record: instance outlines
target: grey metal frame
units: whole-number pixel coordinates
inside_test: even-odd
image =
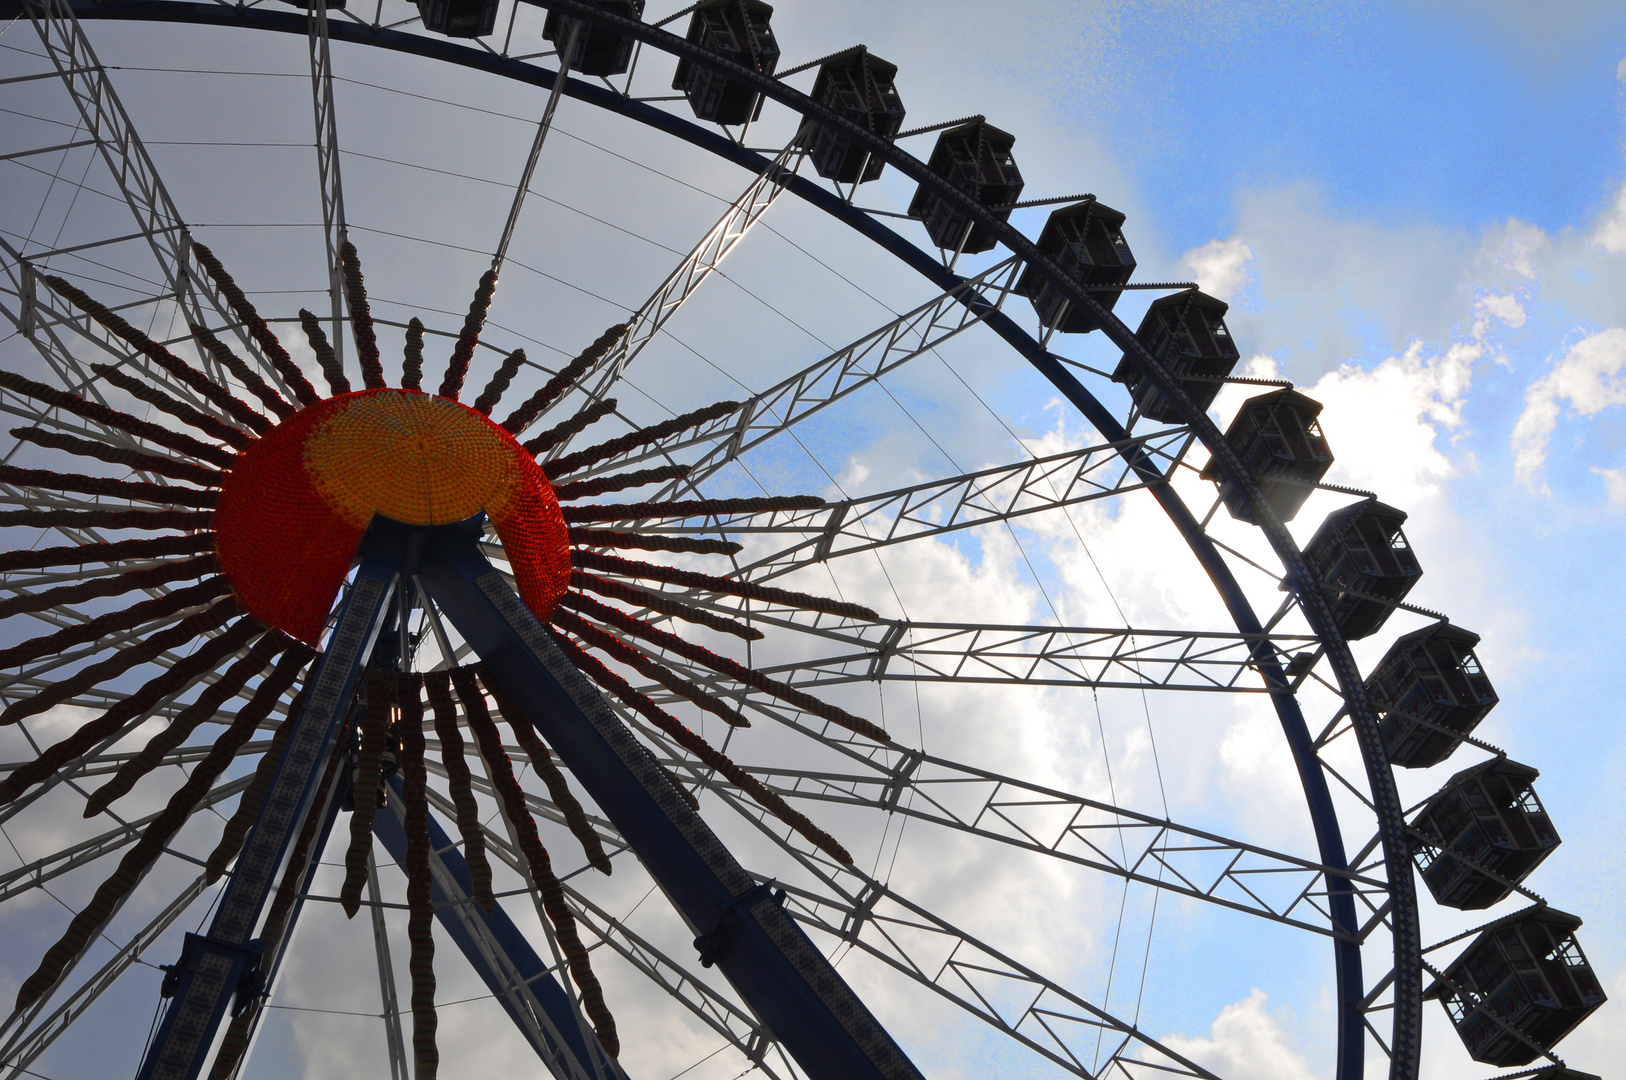
[[[1409,862],[1394,858],[1396,833],[1395,824],[1399,813],[1397,800],[1393,798],[1392,778],[1385,783],[1386,777],[1376,775],[1372,770],[1375,730],[1370,708],[1362,695],[1359,673],[1348,656],[1347,649],[1335,634],[1328,635],[1329,617],[1324,604],[1314,589],[1302,585],[1310,579],[1304,574],[1302,563],[1280,523],[1266,516],[1266,535],[1287,568],[1287,579],[1295,585],[1299,604],[1312,625],[1318,627],[1315,639],[1321,651],[1329,660],[1346,701],[1346,707],[1351,717],[1352,730],[1362,743],[1363,756],[1368,763],[1369,774],[1366,779],[1372,794],[1372,802],[1380,823],[1380,835],[1384,852],[1383,865],[1397,895],[1391,897],[1392,908],[1387,918],[1387,924],[1395,934],[1396,964],[1404,977],[1395,980],[1393,972],[1385,982],[1397,987],[1394,1005],[1396,1033],[1393,1049],[1395,1055],[1392,1066],[1395,1075],[1406,1076],[1409,1070],[1415,1071],[1415,1041],[1418,1035],[1415,1022],[1417,1002],[1412,991],[1413,986],[1420,991],[1420,974],[1415,963],[1405,963],[1406,957],[1416,955],[1415,897],[1411,895]],[[743,228],[735,232],[729,231],[742,220],[747,228],[780,192],[787,189],[788,183],[778,183],[781,174],[774,172],[772,181],[762,184],[756,195],[746,192],[750,197],[743,206],[737,202],[734,210],[739,217],[726,229],[721,221],[718,228],[724,230],[715,236],[715,248],[708,248],[704,241],[689,260],[663,287],[665,298],[655,302],[645,315],[643,323],[649,326],[647,335],[643,338],[645,342],[656,333],[672,312],[667,305],[672,297],[678,297],[678,303],[692,291],[692,284],[697,285],[715,264],[715,259],[707,260],[706,251],[717,251],[717,259],[743,235]],[[193,296],[190,283],[196,275],[187,268],[184,241],[170,246],[167,263],[159,242],[164,238],[184,234],[179,218],[157,180],[156,173],[151,171],[151,164],[142,151],[131,159],[139,166],[145,160],[145,174],[139,167],[132,173],[140,181],[132,188],[126,189],[126,197],[131,200],[134,208],[142,199],[155,208],[150,224],[144,225],[143,231],[133,235],[144,236],[153,246],[162,266],[179,266],[177,293],[186,296]],[[52,312],[48,298],[39,296],[36,288],[32,287],[29,278],[32,272],[30,264],[23,261],[18,253],[10,250],[11,262],[7,269],[16,285],[17,295],[24,298],[22,305],[16,310],[7,310],[13,322],[24,330],[38,334],[43,331],[48,340],[58,327],[71,327],[80,335],[91,340],[97,340],[99,334],[89,331],[88,321],[65,312]],[[748,446],[753,445],[777,431],[789,426],[802,417],[838,398],[843,391],[829,393],[827,397],[820,394],[802,395],[792,391],[789,397],[790,405],[776,417],[778,422],[763,429],[761,437],[747,441],[743,425],[737,429],[737,437],[719,442],[722,461],[730,460]],[[1128,439],[1119,441],[1114,448],[1129,464],[1123,476],[1131,482],[1107,490],[1094,497],[1131,490],[1136,487],[1159,487],[1158,481],[1149,477],[1147,471],[1141,467],[1145,463],[1144,444],[1139,447],[1131,447]],[[1240,477],[1240,463],[1229,459],[1215,446],[1222,443],[1208,418],[1199,413],[1188,419],[1188,431],[1218,456],[1221,468],[1232,474],[1233,483]],[[886,630],[887,635],[897,634],[890,646],[871,648],[869,652],[856,654],[870,664],[870,672],[889,677],[900,677],[886,674],[896,657],[913,655],[909,647],[899,648],[897,644],[903,632],[896,629],[897,623]],[[1273,650],[1264,658],[1256,656],[1249,662],[1239,662],[1226,669],[1236,673],[1228,682],[1236,685],[1243,672],[1250,671],[1263,675],[1268,688],[1273,677],[1278,688],[1287,682],[1279,677],[1279,664],[1282,654],[1282,650]],[[62,20],[73,24],[73,34],[65,37],[64,55],[84,55],[89,43],[83,43],[83,38],[67,4],[59,0],[49,0],[53,8],[57,10],[57,18],[46,21],[54,25]],[[994,223],[990,227],[1021,257],[1034,263],[1048,274],[1060,274],[1057,268],[1048,266],[1019,235]],[[992,630],[1013,634],[1032,632],[1035,628],[1006,628],[936,627],[910,625],[908,633],[940,631],[947,636],[970,636],[975,638]],[[89,94],[91,100],[109,99],[116,107],[116,99],[112,97],[110,87],[105,87],[105,76],[92,58],[88,66],[83,65],[70,71],[64,70],[63,77],[72,88],[72,80],[91,74],[103,80],[101,87],[92,89]],[[630,344],[625,355],[612,358],[606,365],[606,371],[601,371],[595,392],[601,393],[608,388],[625,368],[642,344]],[[911,175],[920,171],[919,163],[891,147],[882,146],[871,149],[890,163]],[[645,41],[681,55],[683,51],[673,37],[644,27],[635,32]],[[1167,374],[1162,372],[1154,357],[1140,355],[1130,344],[1120,341],[1126,349],[1147,371],[1149,376],[1162,387],[1162,382],[1167,380]],[[774,86],[768,79],[762,89],[765,94],[800,108],[806,100],[786,88]],[[1268,647],[1265,639],[1258,633],[1244,630],[1228,643],[1245,651],[1251,647]],[[962,670],[965,662],[980,662],[985,653],[974,646],[957,653],[942,652],[944,658],[956,658],[955,673]],[[614,18],[600,17],[584,5],[568,0],[555,5],[591,21],[615,23]],[[965,484],[966,494],[961,496],[958,506],[964,508],[975,507],[977,493],[972,492],[979,481],[979,476],[967,476],[956,480]],[[977,315],[967,326],[987,320],[987,308],[966,306],[962,300],[955,300],[959,310]],[[1127,329],[1110,317],[1102,322],[1108,335],[1116,341],[1120,336],[1128,337]],[[719,527],[733,531],[753,528],[753,523],[716,522],[707,524],[704,531],[716,531]],[[1000,680],[1024,681],[1024,676],[1001,669],[999,663],[989,665],[994,671],[989,677]],[[49,358],[61,357],[69,352],[65,344],[57,337],[54,342],[43,347]],[[1020,649],[1014,638],[1007,644],[1008,654],[1001,653],[997,647],[991,655],[1003,659],[1017,660]],[[124,117],[121,108],[108,112],[114,119],[102,125],[111,129],[121,123],[127,130],[128,118]],[[908,507],[910,499],[926,499],[928,494],[923,487],[900,497],[899,506]],[[1056,646],[1057,652],[1046,651],[1042,654],[1047,661],[1053,657],[1067,657],[1071,643],[1061,643]],[[1007,481],[1024,469],[1030,470],[1035,463],[1020,463],[1004,472]],[[212,301],[223,325],[229,325],[229,321],[220,311],[218,299],[204,289],[205,298]],[[824,626],[810,627],[786,618],[785,624],[801,630],[826,630]],[[1087,308],[1098,307],[1087,294],[1081,293],[1073,302],[1082,302]],[[984,520],[997,521],[1009,514],[1001,515],[994,504]],[[1139,677],[1141,658],[1137,656],[1126,668]],[[1146,680],[1129,679],[1122,683],[1098,683],[1102,685],[1146,685]],[[827,530],[835,530],[841,526],[841,520],[832,516],[826,523]],[[1126,635],[1147,633],[1142,631],[1120,631],[1118,641],[1128,640]],[[139,151],[139,143],[130,131],[130,138],[122,145],[133,146]],[[872,379],[888,368],[884,361],[868,377]],[[1111,662],[1118,655],[1108,648],[1102,658]],[[1197,636],[1189,635],[1184,644],[1191,647],[1197,644]],[[865,542],[871,541],[867,535],[855,533],[849,536],[855,543],[862,535]],[[966,208],[975,217],[981,208],[969,204]],[[945,659],[929,670],[944,671]],[[770,172],[765,169],[758,181],[769,181]],[[818,402],[810,408],[801,408],[803,400]],[[1174,387],[1175,393],[1169,394],[1171,400],[1182,401],[1183,397],[1177,397],[1178,389]],[[107,153],[107,143],[99,138],[96,143]],[[876,512],[884,520],[887,508],[876,508]],[[907,520],[900,510],[893,522]],[[794,556],[787,552],[786,559],[791,565],[795,565]],[[769,414],[765,407],[755,414],[760,417]],[[715,59],[698,58],[698,62],[716,63]],[[923,657],[936,655],[927,650],[917,654]],[[771,568],[763,568],[762,576],[771,576]],[[904,358],[919,354],[920,348],[909,352]],[[1356,871],[1341,871],[1333,869],[1346,877]],[[660,453],[665,453],[678,447],[662,447]],[[832,123],[832,117],[821,117],[821,122]],[[195,309],[201,322],[202,309],[200,305]],[[764,528],[777,528],[772,522],[760,526]],[[182,387],[171,391],[186,396]],[[854,130],[855,137],[862,139],[863,133]],[[1167,497],[1166,490],[1158,493],[1161,499]],[[333,336],[336,343],[343,336],[336,333]],[[840,117],[836,117],[832,126],[839,126]],[[199,407],[208,409],[208,404],[199,402]],[[565,79],[558,79],[558,85],[565,85]],[[930,177],[918,176],[916,177],[930,182]],[[837,387],[841,386],[841,377],[837,376]],[[1173,636],[1164,644],[1174,644]],[[1067,505],[1065,499],[1054,505]],[[1383,991],[1381,984],[1373,994]],[[760,200],[765,193],[767,197],[766,203]],[[66,21],[62,19],[63,11],[67,13]],[[831,550],[826,555],[841,553]],[[866,500],[854,500],[855,505]],[[807,685],[819,685],[816,680]],[[875,660],[876,652],[880,657],[880,661]],[[115,167],[115,175],[119,175],[119,169]],[[1130,649],[1137,649],[1139,645],[1132,645]],[[1183,455],[1183,448],[1176,457]],[[1381,762],[1381,754],[1375,759]],[[993,308],[997,312],[997,301]],[[707,438],[718,438],[715,434]],[[1256,503],[1257,493],[1253,492]],[[1272,676],[1273,669],[1278,673]],[[842,531],[843,536],[850,535]],[[1272,694],[1276,698],[1282,695]],[[805,793],[797,792],[805,797]]]

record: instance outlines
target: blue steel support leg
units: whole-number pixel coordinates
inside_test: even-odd
[[[344,791],[350,779],[341,771],[336,773],[328,791],[319,793],[311,811],[324,815],[312,843],[307,867],[299,883],[299,892],[286,920],[287,930],[273,953],[261,958],[261,970],[264,974],[262,994],[267,998],[272,993],[279,970],[292,938],[292,929],[297,923],[319,867],[319,857],[325,848],[342,807]],[[250,1035],[250,1049],[258,1033],[258,1028],[264,1017],[264,1005],[256,1011]],[[239,1058],[233,1077],[240,1073],[250,1054],[246,1052]]]
[[[412,534],[393,523],[378,522],[361,543],[361,561],[328,644],[316,666],[305,706],[298,717],[284,721],[295,725],[260,812],[223,891],[207,935],[196,940],[177,968],[178,983],[137,1075],[137,1080],[193,1080],[201,1074],[218,1028],[244,977],[260,965],[260,946],[254,935],[289,850],[316,798],[318,782],[333,747],[336,732],[349,707],[362,668],[389,611],[398,572]]]
[[[564,1080],[626,1080],[626,1074],[589,1033],[585,1038],[568,996],[525,937],[500,906],[488,915],[474,903],[472,879],[466,863],[442,825],[431,814],[428,823],[431,853],[432,899],[441,928],[455,943],[555,1077]],[[406,873],[406,835],[404,827],[404,803],[399,779],[389,781],[395,794],[374,820],[374,835]],[[591,1067],[596,1058],[601,1074]]]
[[[431,533],[418,573],[420,582],[501,684],[612,821],[696,935],[703,963],[714,963],[812,1080],[922,1080],[921,1074],[798,925],[783,911],[779,897],[744,871],[585,677],[565,658],[537,620],[479,551],[470,533],[454,526]]]

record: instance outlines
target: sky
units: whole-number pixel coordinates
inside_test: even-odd
[[[1574,1067],[1606,1076],[1626,1059],[1626,932],[1618,678],[1626,584],[1618,561],[1626,512],[1626,13],[1610,4],[1034,3],[786,3],[773,16],[787,67],[860,41],[894,64],[910,127],[980,113],[1011,133],[1030,199],[1089,192],[1125,213],[1139,281],[1194,281],[1223,300],[1249,376],[1291,379],[1318,401],[1337,461],[1327,479],[1400,507],[1426,575],[1409,599],[1483,635],[1479,655],[1502,700],[1475,735],[1542,771],[1537,790],[1565,841],[1528,885],[1586,922],[1579,939],[1613,999],[1558,1048]],[[1285,1080],[1331,1075],[1330,954],[1320,939],[1062,865],[916,823],[905,826],[812,802],[810,811],[896,888],[1026,963],[1046,968],[1223,1077]],[[1255,697],[883,683],[829,691],[932,753],[1297,853],[1314,848],[1275,717]],[[323,303],[303,41],[233,32],[91,24],[91,36],[184,215],[270,312]],[[347,207],[380,317],[453,331],[505,214],[543,95],[413,59],[334,46]],[[567,100],[545,148],[486,338],[552,368],[641,301],[749,179],[737,170]],[[921,621],[1226,629],[1214,591],[1150,498],[1129,496],[825,564],[789,580]],[[718,494],[801,491],[842,499],[1091,444],[1091,427],[994,336],[970,331],[765,446],[713,481]],[[621,409],[639,423],[765,386],[934,295],[893,260],[784,199],[630,371]],[[327,905],[311,905],[250,1076],[386,1076],[377,1013],[368,937]],[[1040,1060],[854,953],[840,966],[931,1077],[1061,1075]],[[636,1078],[734,1078],[749,1066],[613,964],[605,975]],[[466,971],[443,959],[442,1045],[471,1073],[524,1068],[526,1051],[493,1008]],[[13,165],[3,228],[44,246],[111,232],[111,210]],[[681,929],[636,871],[596,884],[604,904],[683,956]],[[35,896],[0,947],[0,997],[26,975],[66,914]],[[60,1044],[37,1067],[52,1080],[99,1075],[139,1053],[139,1032],[128,1047]],[[1433,1003],[1426,1014],[1425,1079],[1481,1078]],[[22,117],[65,116],[49,85],[15,84],[0,136],[41,141],[48,129]],[[1466,747],[1443,765],[1398,776],[1408,806],[1484,755]],[[76,816],[10,832],[20,862],[75,834]],[[145,1025],[157,977],[138,971],[106,1015]],[[1497,914],[1444,911],[1424,901],[1424,939],[1439,942]],[[801,743],[772,730],[741,737],[740,756],[792,763]],[[1118,355],[1098,334],[1054,339],[1061,355],[1110,371]],[[1258,533],[1218,512],[1212,532],[1241,556],[1270,565]],[[27,24],[0,33],[0,75],[34,69]],[[771,860],[772,848],[710,802],[706,816],[747,856]],[[901,210],[914,188],[891,172],[861,191],[860,205]],[[1355,651],[1368,672],[1396,636],[1427,621],[1403,612]],[[1319,492],[1291,525],[1301,544],[1348,496]],[[1237,560],[1238,576],[1264,615],[1281,600],[1274,578]],[[170,867],[119,917],[131,925],[185,875]],[[1214,504],[1213,488],[1186,469],[1175,487],[1200,516]],[[783,146],[794,123],[770,110],[748,141]],[[1304,704],[1313,731],[1333,713],[1333,696],[1311,688]],[[756,659],[790,659],[810,645],[769,635]],[[1211,410],[1223,427],[1252,389],[1229,386]],[[1339,791],[1349,845],[1364,843],[1358,802]],[[36,364],[18,339],[5,339],[0,365]],[[1117,313],[1135,327],[1148,297],[1126,293]],[[1011,220],[1035,237],[1049,209],[1033,208]],[[90,895],[95,877],[67,881],[62,902]],[[1121,411],[1123,391],[1099,378],[1089,386]],[[1353,777],[1360,763],[1336,744],[1328,760]],[[918,224],[888,219],[910,241],[928,245]],[[997,251],[960,262],[974,272],[1005,257]],[[278,324],[296,357],[312,354]]]

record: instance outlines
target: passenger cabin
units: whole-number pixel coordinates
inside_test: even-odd
[[[1561,841],[1532,787],[1539,774],[1537,769],[1499,757],[1455,774],[1412,820],[1412,827],[1425,838],[1413,841],[1413,856],[1432,895],[1442,905],[1467,910],[1485,909],[1511,894],[1511,883],[1522,882]]]
[[[494,30],[498,5],[496,0],[417,0],[417,6],[425,29],[454,38],[476,38],[490,35]]]
[[[900,131],[906,113],[894,83],[897,67],[869,53],[862,45],[822,64],[810,95],[815,101],[844,116],[848,120],[882,138],[891,139]],[[818,124],[803,139],[818,175],[842,183],[862,183],[879,178],[885,163],[844,134]]]
[[[572,73],[588,76],[604,77],[627,73],[634,44],[633,39],[612,29],[583,22],[550,10],[544,23],[543,36],[562,51],[574,30],[577,34],[570,65]],[[635,21],[642,21],[646,0],[590,0],[599,10]]]
[[[1370,498],[1330,514],[1303,550],[1312,572],[1325,591],[1340,631],[1348,640],[1363,638],[1378,631],[1423,573],[1401,529],[1407,514]]]
[[[1583,920],[1549,907],[1533,907],[1491,923],[1425,992],[1425,997],[1440,1000],[1473,1060],[1501,1067],[1519,1067],[1536,1059],[1540,1052],[1525,1039],[1549,1050],[1607,999],[1574,935]]]
[[[1040,251],[1058,264],[1068,279],[1085,289],[1094,300],[1111,311],[1120,298],[1122,290],[1102,287],[1126,284],[1136,265],[1122,232],[1125,215],[1090,198],[1053,211],[1041,232],[1037,244]],[[1027,266],[1019,279],[1017,290],[1030,299],[1043,326],[1066,333],[1083,333],[1098,329],[1092,316],[1066,300],[1036,268]]]
[[[931,171],[948,180],[985,207],[990,208],[1000,222],[1006,221],[1025,184],[1011,154],[1015,137],[979,119],[941,132],[927,165]],[[991,250],[996,244],[993,235],[976,223],[957,206],[923,183],[917,190],[909,206],[908,215],[922,221],[936,246],[952,252],[975,253]]]
[[[689,41],[720,57],[771,76],[781,55],[770,26],[773,7],[758,0],[705,0],[694,9],[686,37]],[[762,96],[749,86],[703,64],[680,59],[671,88],[682,91],[699,119],[725,125],[742,125],[760,114]]]
[[[1409,768],[1430,767],[1446,759],[1497,703],[1498,699],[1473,650],[1481,638],[1472,632],[1443,622],[1397,638],[1366,682],[1365,689],[1382,718],[1380,729],[1391,764]]]
[[[1246,400],[1226,433],[1226,441],[1241,460],[1281,520],[1291,521],[1334,460],[1317,420],[1322,405],[1289,387]],[[1200,475],[1219,484],[1220,493],[1232,517],[1255,524],[1251,506],[1211,461]]]
[[[1206,412],[1240,357],[1224,319],[1229,304],[1193,289],[1159,298],[1149,307],[1136,333],[1136,339],[1157,357],[1199,409]],[[1113,380],[1127,385],[1143,416],[1162,422],[1179,422],[1181,414],[1126,353],[1113,373]]]

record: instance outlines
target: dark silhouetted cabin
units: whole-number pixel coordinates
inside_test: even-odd
[[[1200,410],[1207,410],[1240,357],[1224,319],[1228,304],[1198,291],[1192,290],[1159,298],[1148,308],[1135,337],[1160,360]],[[1176,422],[1181,419],[1180,413],[1126,353],[1113,373],[1113,379],[1128,386],[1142,414],[1155,421]]]
[[[758,0],[707,0],[693,11],[686,39],[724,59],[771,76],[781,53],[769,25],[774,8]],[[762,98],[753,88],[705,65],[682,59],[678,63],[672,87],[683,92],[698,119],[725,125],[742,125],[760,113]]]
[[[1011,205],[1018,200],[1024,184],[1011,153],[1015,137],[979,120],[942,131],[927,166],[987,208],[992,209],[1000,222],[1008,219]],[[922,183],[909,205],[909,216],[922,220],[933,242],[942,249],[967,253],[985,252],[996,246],[993,235],[976,223],[956,205]]]
[[[1127,283],[1136,265],[1122,232],[1125,215],[1090,198],[1055,210],[1048,218],[1037,242],[1039,250],[1058,264],[1067,278],[1086,289],[1093,300],[1112,311],[1123,290],[1102,288]],[[1052,284],[1032,266],[1027,266],[1019,279],[1017,289],[1031,300],[1043,326],[1066,333],[1083,333],[1098,329],[1093,317],[1061,296]]]
[[[494,29],[498,6],[497,0],[417,0],[417,6],[426,29],[453,38],[476,38],[490,35]]]
[[[544,23],[543,36],[560,50],[564,48],[573,30],[578,30],[570,66],[573,74],[601,77],[623,74],[628,70],[635,40],[613,29],[584,22],[577,28],[578,20],[550,10]],[[641,22],[646,0],[590,0],[600,11]]]
[[[1413,854],[1423,878],[1438,903],[1463,910],[1487,908],[1508,896],[1513,889],[1501,881],[1521,883],[1561,841],[1532,787],[1539,773],[1535,768],[1498,757],[1455,774],[1413,819],[1412,827],[1428,839],[1414,841]]]
[[[1409,768],[1430,767],[1446,759],[1497,703],[1498,699],[1473,650],[1481,638],[1472,632],[1446,623],[1437,623],[1397,638],[1364,685],[1381,718],[1381,732],[1391,764]]]
[[[1291,521],[1334,460],[1317,420],[1322,405],[1294,390],[1286,388],[1246,400],[1226,433],[1226,441],[1237,454],[1281,520]],[[1232,517],[1255,524],[1252,511],[1245,498],[1220,473],[1213,461],[1202,471],[1202,478],[1219,482],[1220,493]]]
[[[1304,556],[1332,606],[1339,630],[1349,640],[1364,638],[1380,629],[1394,609],[1420,578],[1422,571],[1401,529],[1407,513],[1370,499],[1331,513],[1304,548]]]
[[[897,67],[871,54],[860,46],[822,64],[811,93],[812,99],[879,137],[890,139],[900,131],[906,113],[894,83]],[[818,175],[842,183],[868,182],[879,178],[885,163],[861,146],[855,146],[850,136],[818,124],[803,139]]]
[[[1550,1049],[1607,999],[1573,933],[1583,924],[1580,918],[1549,907],[1534,907],[1491,923],[1425,992],[1425,997],[1440,999],[1473,1060],[1502,1067],[1523,1066],[1539,1055],[1521,1036]]]

